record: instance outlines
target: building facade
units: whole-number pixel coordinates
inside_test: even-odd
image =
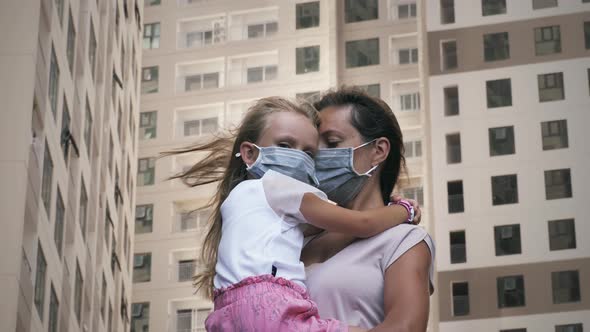
[[[583,239],[590,231],[587,221],[590,155],[586,126],[590,121],[590,1],[507,0],[426,0],[425,34],[428,56],[425,73],[431,149],[433,215],[438,254],[437,260],[440,331],[582,331],[590,328],[590,244]]]
[[[209,212],[201,209],[215,193],[215,186],[189,189],[178,181],[166,181],[168,177],[192,165],[201,156],[187,155],[157,159],[161,152],[208,140],[213,133],[234,128],[255,99],[274,95],[305,98],[311,101],[318,100],[320,92],[343,84],[359,86],[389,103],[398,117],[405,135],[409,174],[404,176],[402,193],[426,204],[422,188],[428,180],[423,160],[424,117],[421,105],[421,93],[418,32],[419,11],[415,1],[401,0],[335,1],[266,1],[146,0],[143,33],[143,58],[141,78],[141,109],[139,134],[138,189],[135,226],[133,305],[133,328],[137,331],[200,331],[213,304],[195,293],[190,279],[199,266],[198,253]]]
[[[46,0],[40,1],[9,1],[0,2],[0,24],[4,41],[0,53],[0,74],[2,78],[0,124],[2,128],[0,209],[2,213],[0,284],[0,331],[128,331],[130,324],[131,274],[130,263],[132,248],[135,178],[139,100],[140,32],[143,8],[141,1]]]

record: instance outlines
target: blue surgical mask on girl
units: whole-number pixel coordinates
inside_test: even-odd
[[[315,157],[316,173],[318,179],[320,183],[319,189],[326,193],[329,199],[343,206],[347,204],[354,199],[363,188],[371,174],[379,165],[375,165],[365,173],[358,173],[354,168],[354,151],[372,143],[376,140],[372,140],[353,148],[340,148],[320,149]]]
[[[272,170],[300,181],[317,187],[319,183],[315,173],[314,161],[311,156],[304,152],[299,150],[274,146],[264,147],[260,147],[255,144],[252,144],[260,151],[256,160],[253,164],[247,166],[247,171],[256,178],[261,178],[268,170]],[[236,157],[240,156],[239,152]]]

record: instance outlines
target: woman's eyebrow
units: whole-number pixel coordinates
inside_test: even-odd
[[[320,133],[320,135],[326,137],[332,135],[343,136],[343,133],[337,130],[333,129],[329,129]]]

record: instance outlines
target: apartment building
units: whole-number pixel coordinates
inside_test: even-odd
[[[407,141],[406,150],[410,172],[402,188],[404,195],[419,199],[424,204],[422,187],[427,180],[426,168],[422,160],[423,123],[425,119],[421,110],[419,60],[422,55],[418,47],[418,6],[414,0],[310,1],[146,0],[143,33],[143,58],[141,76],[141,110],[139,131],[138,192],[136,209],[133,287],[132,331],[202,331],[204,322],[212,307],[212,303],[194,292],[190,279],[199,268],[198,252],[209,214],[203,207],[215,193],[215,186],[189,189],[178,181],[166,181],[168,177],[192,165],[201,156],[187,155],[158,159],[159,152],[208,140],[212,134],[235,127],[254,100],[273,95],[318,100],[321,91],[344,84],[360,86],[389,103],[400,120]]]
[[[0,280],[0,331],[128,331],[130,326],[131,272],[129,264],[132,250],[135,174],[137,155],[136,139],[139,103],[140,32],[143,8],[138,1],[50,0],[22,2],[10,0],[0,2],[0,28],[3,41],[0,51],[0,74],[2,78],[0,124],[2,131],[0,165],[0,209],[2,213]]]
[[[590,212],[588,201],[590,155],[587,126],[590,119],[590,0],[530,0],[518,1],[496,0],[426,0],[425,38],[428,56],[425,71],[431,152],[433,218],[438,252],[437,258],[440,331],[532,331],[579,332],[590,328],[590,243],[583,238],[590,233],[590,227],[586,220]]]

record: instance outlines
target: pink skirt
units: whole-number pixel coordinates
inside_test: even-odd
[[[214,310],[206,320],[206,331],[211,332],[247,332],[308,331],[345,332],[349,330],[347,325],[333,319],[323,320],[319,318],[317,306],[310,299],[304,288],[284,278],[277,278],[270,275],[263,275],[244,279],[238,283],[222,289],[215,290]]]

